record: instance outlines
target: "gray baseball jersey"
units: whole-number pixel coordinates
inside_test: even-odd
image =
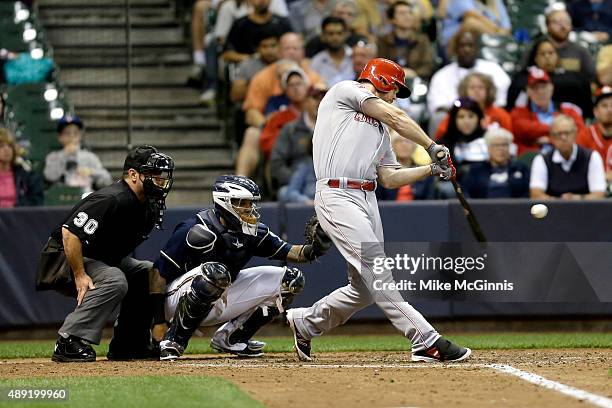
[[[330,188],[325,179],[345,177],[357,179],[376,179],[378,166],[388,166],[399,167],[390,145],[388,130],[381,122],[364,114],[361,106],[366,99],[377,97],[364,86],[354,81],[342,81],[329,90],[320,105],[313,140],[313,153],[317,183],[317,191],[315,197],[315,209],[320,223],[348,264],[348,285],[338,289],[318,301],[310,307],[293,309],[292,318],[297,329],[306,339],[318,336],[345,322],[356,312],[373,303],[377,304],[396,328],[412,342],[412,348],[415,352],[430,347],[440,336],[421,314],[402,298],[400,292],[391,290],[379,292],[374,291],[373,281],[393,282],[392,270],[387,270],[380,274],[375,274],[372,266],[375,258],[385,258],[384,247],[379,244],[370,245],[365,243],[381,243],[385,240],[375,192],[354,189]]]
[[[381,166],[400,167],[391,146],[388,129],[379,121],[366,115],[362,111],[362,104],[365,100],[377,97],[359,83],[354,81],[342,81],[331,88],[321,102],[318,113],[313,139],[313,156],[315,171],[318,180],[329,178],[347,177],[357,179],[376,179],[376,167]]]

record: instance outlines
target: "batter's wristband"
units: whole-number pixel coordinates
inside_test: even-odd
[[[165,294],[153,293],[149,295],[151,300],[153,311],[153,321],[154,325],[160,324],[166,322],[165,315]]]

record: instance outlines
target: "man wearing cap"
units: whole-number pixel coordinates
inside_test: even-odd
[[[594,101],[594,113],[596,121],[588,127],[579,132],[577,139],[577,143],[582,146],[598,152],[601,156],[603,160],[606,173],[606,178],[609,185],[612,185],[612,87],[608,86],[604,86],[596,91]]]
[[[518,155],[531,151],[537,151],[544,146],[550,144],[550,125],[556,115],[565,114],[574,120],[579,131],[584,128],[584,122],[581,115],[581,111],[575,104],[564,102],[557,106],[553,103],[552,98],[554,87],[547,72],[535,66],[528,69],[527,95],[529,100],[526,106],[515,106],[511,112],[513,133],[518,147]]]
[[[596,199],[604,198],[606,186],[604,169],[601,157],[598,152],[575,144],[577,128],[573,119],[566,115],[560,114],[553,119],[550,129],[550,137],[554,150],[537,155],[532,162],[530,182],[530,198],[538,200],[554,199],[573,200]]]
[[[368,63],[357,81],[343,81],[330,88],[321,102],[313,135],[313,159],[316,177],[315,210],[320,224],[347,262],[348,283],[308,307],[287,310],[287,320],[294,335],[294,344],[299,360],[311,361],[311,338],[321,335],[346,322],[353,314],[374,303],[381,309],[401,334],[412,342],[412,361],[447,362],[464,360],[470,356],[471,350],[458,346],[443,338],[419,312],[405,300],[396,288],[391,269],[387,267],[375,268],[376,261],[385,259],[383,229],[375,194],[377,181],[387,188],[397,188],[430,176],[439,176],[447,181],[456,174],[447,148],[432,141],[414,121],[392,103],[397,97],[406,99],[410,94],[402,67],[390,60],[375,58]],[[426,148],[433,162],[431,165],[411,168],[401,168],[391,147],[388,126],[400,134]]]
[[[310,83],[306,74],[298,65],[292,63],[281,75],[281,85],[284,91],[284,95],[270,98],[270,102],[274,99],[274,110],[268,117],[262,130],[253,126],[246,129],[244,137],[236,159],[236,174],[248,177],[254,172],[260,158],[260,149],[263,153],[266,160],[268,157],[280,130],[284,124],[296,119],[303,109],[303,105],[307,95]]]
[[[48,154],[45,161],[44,176],[46,181],[53,184],[58,183],[70,186],[83,188],[84,193],[99,189],[112,183],[111,175],[103,166],[97,155],[92,152],[81,148],[82,131],[84,126],[82,121],[76,116],[63,116],[58,123],[57,128],[59,142],[63,146],[62,150],[55,151]]]
[[[161,227],[166,197],[171,188],[174,163],[172,159],[151,146],[140,146],[131,150],[125,160],[123,177],[120,181],[91,194],[76,204],[67,218],[55,228],[41,254],[38,268],[37,290],[56,290],[77,299],[76,308],[66,318],[60,329],[52,360],[58,362],[78,362],[95,361],[97,355],[90,344],[99,344],[105,324],[116,319],[114,335],[109,348],[108,359],[144,358],[148,356],[152,310],[149,304],[149,271],[152,262],[135,260],[129,256],[148,236],[154,226]]]

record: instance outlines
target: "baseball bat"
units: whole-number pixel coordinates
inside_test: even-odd
[[[457,197],[463,209],[471,230],[478,242],[488,242],[481,228],[479,223],[476,218],[470,205],[466,199],[461,188],[457,182],[455,176],[453,176],[450,181],[451,181]],[[445,152],[438,152],[437,156],[440,159],[444,158],[439,154],[445,155]]]

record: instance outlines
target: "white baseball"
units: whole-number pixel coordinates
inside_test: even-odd
[[[540,219],[546,217],[548,212],[548,208],[546,205],[542,204],[536,204],[532,206],[530,211],[532,216],[535,218]]]

